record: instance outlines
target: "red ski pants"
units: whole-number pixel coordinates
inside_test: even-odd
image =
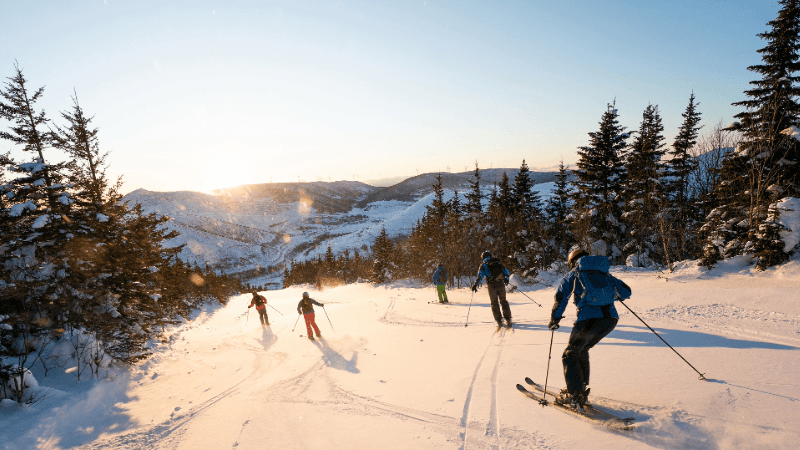
[[[310,312],[303,315],[305,322],[307,330],[307,336],[313,336],[312,329],[316,332],[317,338],[321,335],[320,331],[315,321],[315,312]]]

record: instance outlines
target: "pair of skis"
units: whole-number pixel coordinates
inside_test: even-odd
[[[559,394],[549,389],[545,390],[543,386],[526,377],[525,380],[528,385],[532,386],[533,390],[542,394],[542,398],[533,393],[520,384],[516,385],[517,389],[523,394],[529,398],[535,400],[544,406],[551,405],[561,410],[578,416],[588,420],[614,429],[623,430],[632,430],[636,428],[631,424],[636,418],[621,418],[605,411],[596,408],[588,404],[583,407],[583,411],[553,401],[547,402],[544,398],[545,393],[555,399]]]

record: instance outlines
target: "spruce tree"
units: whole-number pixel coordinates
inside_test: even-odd
[[[628,238],[623,250],[626,255],[634,255],[638,266],[645,264],[649,258],[663,262],[667,257],[658,243],[661,238],[658,221],[662,219],[662,208],[665,191],[661,184],[661,174],[664,168],[662,158],[665,153],[662,121],[657,106],[652,104],[647,106],[643,114],[639,130],[626,156],[626,167],[627,175],[625,183],[624,197],[626,202],[626,210],[623,217],[628,225]]]
[[[720,181],[712,195],[716,216],[705,219],[706,255],[712,239],[724,257],[745,253],[754,255],[758,260],[758,267],[762,269],[785,261],[789,256],[780,237],[779,212],[772,207],[783,198],[800,195],[800,144],[785,133],[798,125],[800,106],[797,101],[800,90],[796,84],[800,78],[794,75],[800,68],[798,53],[800,46],[800,0],[778,0],[782,7],[776,19],[768,23],[772,30],[757,35],[768,42],[766,46],[758,51],[762,56],[762,63],[747,68],[762,77],[749,83],[754,87],[744,92],[748,99],[733,104],[746,109],[735,116],[738,120],[730,129],[741,133],[742,139],[735,153],[728,153],[720,172]],[[704,257],[706,266],[713,264],[712,258]]]
[[[552,190],[553,196],[548,199],[547,205],[545,211],[547,219],[547,228],[546,233],[549,238],[551,253],[549,257],[548,265],[558,261],[565,261],[568,255],[569,250],[574,243],[574,239],[570,231],[570,222],[568,218],[571,214],[570,199],[573,193],[569,183],[567,169],[564,165],[562,160],[559,165],[559,170],[556,176],[555,189]]]
[[[372,275],[372,280],[375,284],[393,280],[395,267],[393,262],[394,250],[394,245],[392,241],[388,236],[385,227],[382,227],[381,231],[375,239],[372,250],[373,254]]]
[[[605,249],[604,253],[613,263],[619,261],[622,254],[619,247],[622,239],[623,227],[619,220],[622,186],[625,174],[622,152],[626,148],[629,135],[619,123],[615,103],[607,105],[607,110],[601,117],[598,131],[589,133],[589,145],[580,147],[578,153],[580,158],[577,164],[574,200],[576,215],[573,225],[575,236],[579,243],[596,251]]]
[[[697,168],[697,163],[691,152],[697,142],[699,131],[702,127],[700,123],[701,113],[696,109],[699,103],[695,103],[695,97],[693,92],[690,97],[688,106],[682,115],[684,119],[669,153],[671,158],[667,163],[666,182],[667,204],[666,213],[670,214],[666,219],[668,224],[666,232],[674,244],[675,257],[680,261],[696,254],[696,231],[701,212],[695,205],[691,196],[690,178]]]

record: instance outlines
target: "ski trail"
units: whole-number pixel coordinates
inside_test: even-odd
[[[462,429],[461,436],[461,443],[460,450],[465,450],[467,447],[467,434],[469,421],[470,409],[474,387],[484,360],[489,351],[494,345],[498,333],[494,333],[489,344],[483,353],[475,369],[467,394],[464,405],[462,416],[460,423]],[[505,331],[503,331],[499,338],[501,341]]]
[[[490,418],[486,428],[486,436],[494,435],[494,443],[491,445],[493,450],[500,450],[500,429],[497,411],[497,380],[502,356],[505,345],[505,333],[501,338],[501,340],[497,356],[493,369],[491,377],[491,395]]]

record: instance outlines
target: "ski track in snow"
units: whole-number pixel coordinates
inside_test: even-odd
[[[496,382],[505,342],[506,328],[492,334],[490,342],[477,364],[466,397],[460,422],[462,429],[460,450],[465,450],[469,448],[486,448],[487,445],[496,450],[500,449],[500,429],[497,411],[497,393]],[[489,418],[487,422],[483,424],[476,420],[470,421],[472,409],[473,394],[478,383],[477,383],[485,358],[494,348],[497,353],[496,359],[491,371],[489,394],[490,402],[488,414]],[[482,427],[483,433],[478,432]]]
[[[76,448],[83,450],[104,449],[108,448],[137,450],[146,449],[172,449],[177,448],[186,429],[190,423],[222,400],[236,395],[245,386],[253,382],[262,375],[263,368],[259,364],[243,379],[209,399],[183,413],[177,414],[173,413],[170,418],[158,424],[144,427],[110,439],[93,442]],[[270,359],[275,359],[273,355]]]

